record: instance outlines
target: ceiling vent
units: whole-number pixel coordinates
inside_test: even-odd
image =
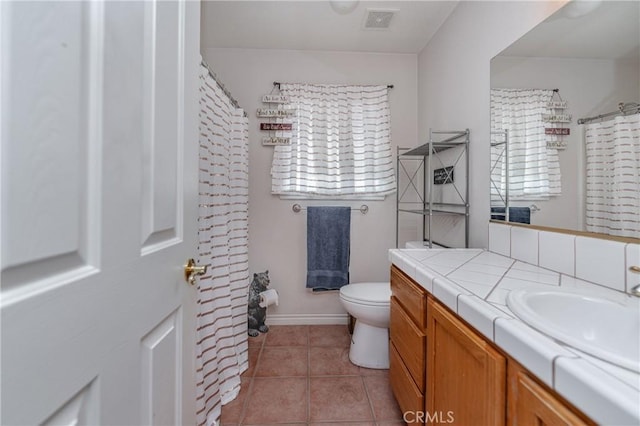
[[[365,18],[364,27],[366,29],[388,29],[392,19],[394,15],[397,10],[387,9],[367,9],[367,13]]]

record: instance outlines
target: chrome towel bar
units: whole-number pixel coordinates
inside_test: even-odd
[[[361,212],[363,214],[367,214],[370,208],[366,205],[362,205],[358,208],[351,208],[352,211],[356,210]],[[302,205],[295,203],[297,204],[293,204],[292,209],[293,212],[298,213],[302,211],[307,209],[301,206]]]

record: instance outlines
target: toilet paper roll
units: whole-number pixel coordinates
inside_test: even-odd
[[[264,308],[265,307],[275,304],[277,307],[278,303],[278,294],[276,290],[274,289],[269,289],[259,294],[260,298],[259,306]]]

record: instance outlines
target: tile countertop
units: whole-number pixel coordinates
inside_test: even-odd
[[[640,425],[640,374],[605,362],[562,344],[526,325],[507,306],[506,299],[509,291],[534,286],[555,286],[587,289],[600,292],[623,303],[634,303],[632,296],[507,257],[480,249],[390,249],[389,260],[440,301],[472,325],[481,333],[596,422],[608,425]]]

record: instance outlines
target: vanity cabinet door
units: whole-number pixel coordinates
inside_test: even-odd
[[[433,299],[429,299],[427,313],[427,376],[426,415],[440,419],[450,419],[452,424],[467,425],[505,425],[506,415],[506,359],[473,330]]]
[[[514,362],[509,361],[509,423],[514,425],[523,426],[577,426],[594,424],[574,412],[566,405],[536,381],[521,367]]]

